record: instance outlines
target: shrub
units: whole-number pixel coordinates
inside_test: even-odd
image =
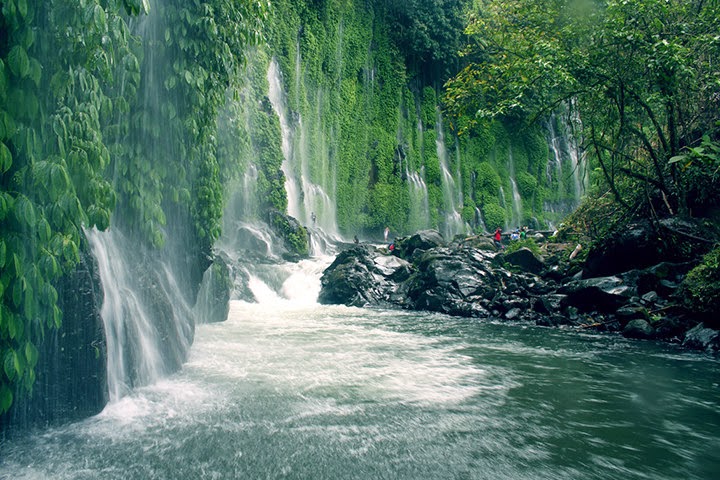
[[[718,246],[704,257],[701,263],[688,273],[681,286],[681,296],[686,306],[692,311],[701,314],[715,314],[720,311],[720,246]]]

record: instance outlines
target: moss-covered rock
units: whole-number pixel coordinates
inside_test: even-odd
[[[720,310],[720,247],[717,247],[703,258],[702,262],[688,273],[681,285],[679,296],[690,311],[702,317],[707,317],[711,327],[720,327],[720,322],[717,318],[717,314]]]

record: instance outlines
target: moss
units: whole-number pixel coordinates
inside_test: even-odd
[[[681,286],[681,297],[689,310],[699,314],[713,316],[720,312],[720,247],[717,247],[706,255],[700,264],[688,273]]]

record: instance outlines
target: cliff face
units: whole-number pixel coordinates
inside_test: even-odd
[[[35,369],[36,378],[31,395],[18,389],[12,409],[0,418],[3,432],[87,417],[101,411],[107,400],[106,363],[106,347],[102,319],[100,315],[103,299],[102,289],[96,260],[85,247],[82,253],[80,262],[74,271],[60,280],[57,286],[59,307],[63,313],[61,329],[48,329],[42,343],[38,345],[39,359]]]

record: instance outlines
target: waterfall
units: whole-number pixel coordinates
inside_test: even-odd
[[[283,158],[282,169],[285,176],[285,187],[288,199],[288,214],[298,219],[302,219],[300,207],[301,202],[300,195],[301,189],[299,188],[294,167],[293,142],[294,129],[290,123],[290,117],[282,84],[282,78],[279,65],[274,57],[270,63],[267,73],[267,78],[269,86],[268,92],[268,96],[275,112],[278,116],[281,128],[281,137]]]
[[[455,180],[448,167],[448,155],[445,140],[442,118],[438,109],[436,128],[437,135],[436,142],[437,154],[441,170],[441,177],[443,193],[443,201],[445,217],[445,222],[443,232],[446,238],[450,239],[457,234],[466,231],[464,223],[461,216],[456,207],[462,202],[456,203],[456,192],[460,191],[459,197],[462,198],[461,191],[456,188]]]
[[[337,237],[336,207],[333,199],[335,186],[334,169],[330,160],[330,152],[335,143],[332,131],[326,132],[324,125],[324,96],[322,90],[314,91],[316,110],[306,117],[299,114],[293,115],[289,109],[282,81],[282,75],[277,60],[273,57],[268,68],[267,75],[269,87],[268,96],[275,112],[278,116],[281,127],[283,160],[282,169],[286,178],[285,185],[288,201],[288,214],[308,226],[317,226]],[[303,88],[302,78],[301,57],[298,48],[295,71],[297,76],[295,88],[299,91]]]
[[[577,111],[570,105],[564,107],[568,110],[559,115],[554,112],[550,115],[546,125],[547,133],[547,141],[550,151],[550,156],[546,171],[547,183],[555,194],[550,201],[546,202],[545,211],[554,213],[559,218],[573,210],[579,203],[587,187],[588,178],[584,160],[584,154],[575,132],[581,128],[581,122]]]
[[[558,190],[563,193],[564,189],[563,185],[562,162],[562,157],[560,139],[556,133],[555,128],[555,114],[553,113],[549,122],[548,129],[550,138],[548,143],[552,157],[551,158],[547,165],[546,174],[548,183],[551,183],[553,178],[556,178],[558,185]],[[553,175],[553,169],[555,173]]]
[[[110,402],[115,402],[128,393],[133,387],[151,384],[179,367],[185,359],[193,338],[194,322],[192,311],[175,279],[172,269],[163,261],[150,260],[138,252],[136,243],[129,240],[116,229],[112,228],[104,233],[94,229],[86,231],[91,250],[97,260],[104,296],[101,312],[105,331],[107,347],[107,377]]]
[[[568,140],[568,152],[570,156],[575,194],[576,205],[579,205],[581,198],[588,186],[588,178],[586,166],[586,162],[584,161],[585,153],[580,146],[577,133],[582,129],[582,122],[580,118],[578,110],[572,102],[570,107],[570,118],[566,125],[566,136]]]
[[[423,177],[423,169],[419,172],[410,172],[406,165],[405,175],[407,180],[410,198],[410,210],[409,214],[410,222],[409,226],[411,230],[418,230],[424,228],[428,228],[430,221],[428,189]]]
[[[521,224],[523,221],[522,200],[516,183],[515,168],[512,147],[509,148],[508,165],[509,179],[511,187],[512,199],[512,212],[511,225],[505,227],[507,228],[518,228],[522,226]]]

